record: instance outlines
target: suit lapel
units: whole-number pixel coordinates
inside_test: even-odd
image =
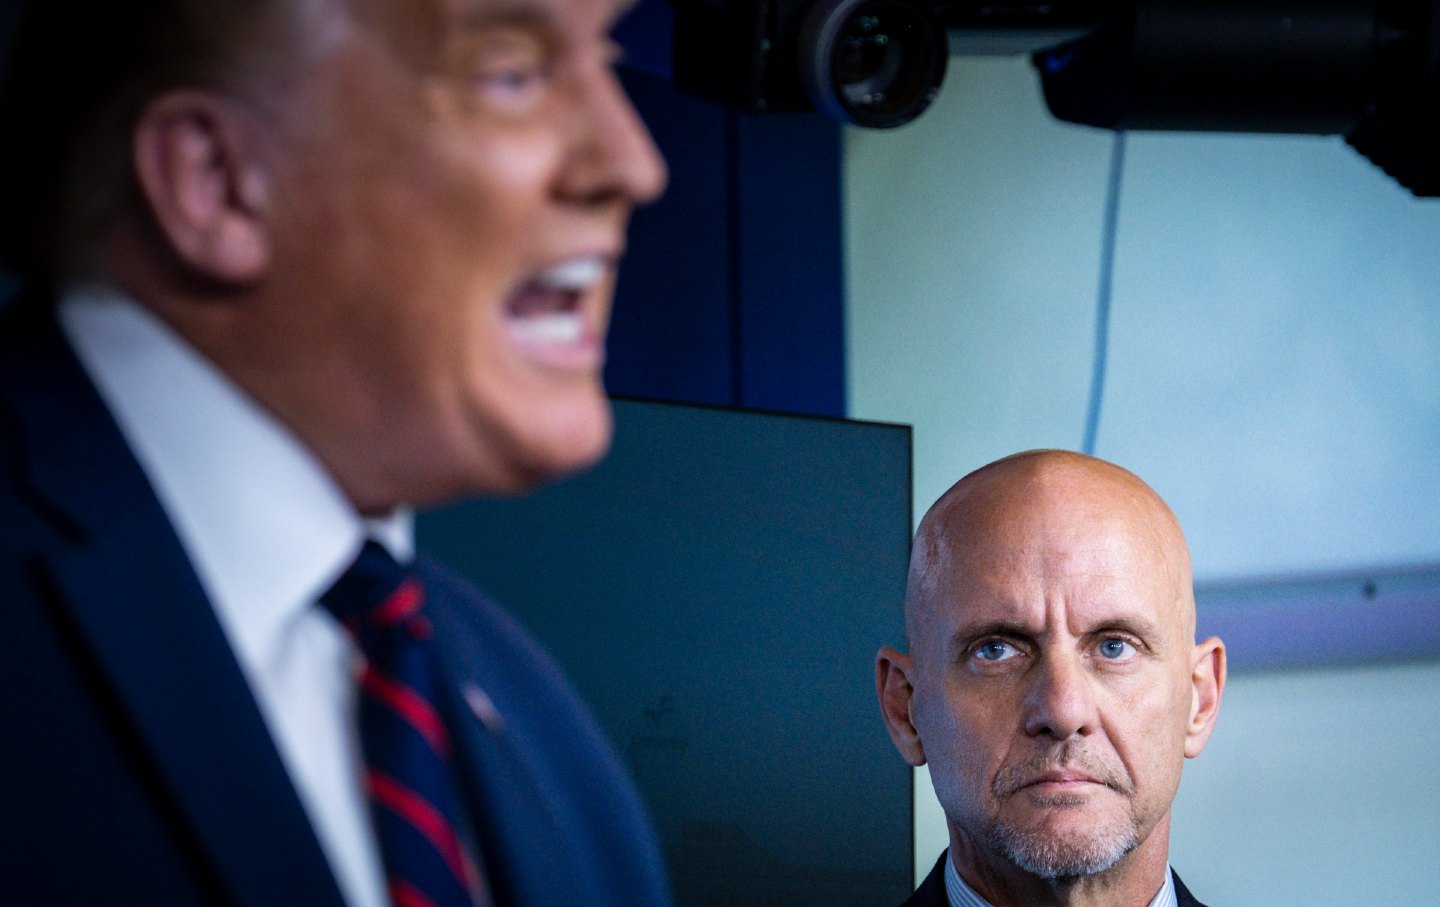
[[[948,894],[946,890],[944,876],[944,866],[948,856],[948,850],[942,852],[935,865],[919,887],[901,907],[948,907]]]
[[[426,569],[427,594],[436,599],[426,607],[435,625],[434,641],[442,668],[457,699],[446,704],[447,717],[456,738],[461,781],[497,903],[536,905],[570,903],[575,895],[566,854],[568,835],[546,783],[537,776],[521,730],[496,710],[486,687],[493,669],[484,650],[486,636],[466,619],[476,608],[473,590],[457,588],[447,575]]]
[[[21,318],[8,319],[0,392],[9,393],[23,464],[38,504],[46,508],[68,543],[51,550],[43,561],[60,607],[67,612],[115,696],[121,716],[137,736],[194,839],[239,905],[258,907],[286,904],[341,905],[338,889],[234,656],[173,529],[119,432],[61,336],[48,309],[36,305]]]
[[[1172,869],[1171,873],[1176,892],[1178,907],[1204,907],[1204,905],[1200,904],[1189,891],[1183,883],[1178,875]]]

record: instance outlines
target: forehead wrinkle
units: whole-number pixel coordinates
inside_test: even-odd
[[[1121,564],[1146,572],[1153,571],[1154,598],[1149,600],[1148,607],[1132,611],[1126,620],[1144,619],[1150,626],[1150,639],[1169,641],[1171,628],[1193,642],[1195,615],[1188,552],[1178,523],[1160,499],[1152,494],[1148,497],[1132,500],[1129,514],[1101,513],[1097,519],[1097,532],[1070,546],[1069,553],[1092,553],[1094,569],[1069,573],[1067,579],[1081,578],[1095,583],[1100,602],[1126,593],[1125,588],[1107,589],[1106,583],[1124,584],[1133,580],[1133,569],[1122,569]]]

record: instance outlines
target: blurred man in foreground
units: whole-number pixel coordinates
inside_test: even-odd
[[[0,675],[5,793],[0,795],[0,888],[13,903],[305,905],[551,904],[660,905],[669,901],[652,832],[625,773],[552,663],[501,609],[411,550],[410,509],[470,494],[511,494],[593,463],[609,445],[610,411],[599,380],[612,291],[630,212],[662,191],[665,168],[614,76],[610,31],[626,0],[165,0],[35,3],[17,20],[0,111],[0,256],[27,284],[0,324]]]
[[[903,757],[914,766],[926,764],[947,819],[950,847],[907,905],[1016,907],[1020,905],[1199,906],[1168,866],[1169,815],[1184,759],[1199,756],[1214,726],[1226,675],[1225,650],[1217,638],[1195,644],[1195,612],[1188,550],[1178,523],[1160,498],[1134,475],[1105,461],[1062,451],[1031,451],[991,463],[960,480],[926,513],[914,541],[906,601],[907,655],[885,646],[877,656],[877,686],[889,733]]]

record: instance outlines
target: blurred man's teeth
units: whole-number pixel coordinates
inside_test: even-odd
[[[549,289],[574,292],[585,292],[599,282],[606,270],[606,262],[598,256],[586,256],[567,260],[547,269],[537,276],[536,281],[539,285]]]
[[[556,343],[575,343],[582,339],[585,328],[584,321],[578,314],[570,312],[555,312],[529,316],[516,320],[511,328],[519,338],[534,341]]]

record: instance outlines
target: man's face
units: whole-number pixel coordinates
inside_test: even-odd
[[[664,165],[611,71],[615,51],[608,37],[620,0],[324,0],[314,32],[314,56],[281,92],[275,115],[274,262],[267,279],[275,297],[290,300],[272,319],[271,332],[290,333],[291,356],[305,363],[302,375],[262,363],[241,375],[325,459],[362,510],[428,502],[475,491],[512,492],[593,462],[609,445],[610,413],[600,380],[616,268],[633,206],[656,198],[665,183]]]
[[[1168,839],[1168,813],[1187,750],[1192,709],[1193,630],[1187,618],[1189,575],[1178,530],[1144,501],[1087,490],[1084,484],[1051,479],[973,508],[961,532],[940,534],[928,572],[926,604],[912,628],[911,717],[954,840],[963,851],[1000,857],[1029,874],[1048,879],[1082,878],[1107,869],[1161,828],[1158,844]]]

